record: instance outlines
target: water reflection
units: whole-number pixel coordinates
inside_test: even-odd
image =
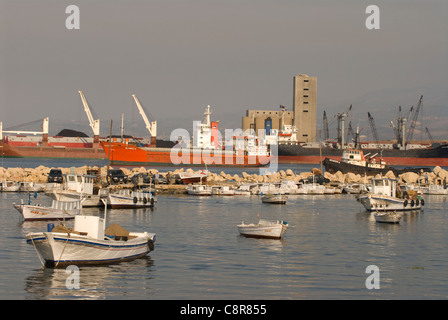
[[[62,299],[66,298],[79,299],[89,299],[122,298],[124,292],[133,292],[131,296],[136,297],[136,292],[140,293],[140,298],[149,298],[154,290],[152,284],[154,268],[154,262],[150,256],[146,256],[129,262],[124,262],[117,264],[105,266],[83,266],[79,267],[79,289],[71,289],[67,287],[67,283],[69,283],[69,287],[72,282],[70,277],[74,272],[66,272],[66,269],[59,269],[43,268],[33,270],[32,274],[26,278],[25,285],[25,291],[30,295],[26,298],[33,299]]]

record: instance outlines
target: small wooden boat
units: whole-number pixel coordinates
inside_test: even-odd
[[[23,204],[25,203],[17,204],[12,204],[22,215],[23,221],[53,220],[57,220],[72,219],[77,215],[81,214],[81,201],[61,201],[53,200],[51,206],[44,206],[37,204]]]
[[[129,232],[116,224],[110,226],[105,231],[104,226],[105,219],[95,216],[75,216],[74,229],[68,229],[63,226],[57,226],[46,232],[42,232],[28,233],[25,237],[28,244],[33,245],[36,250],[43,265],[49,267],[65,267],[69,265],[109,264],[136,259],[144,256],[154,249],[155,237],[155,233],[141,232],[143,233]]]
[[[399,223],[403,215],[404,214],[400,212],[398,213],[395,211],[391,212],[375,212],[374,215],[376,222],[383,223]]]
[[[261,199],[263,203],[278,204],[286,204],[286,202],[288,198],[286,195],[278,194],[266,194],[261,197]]]
[[[282,239],[288,227],[287,221],[272,221],[268,220],[260,219],[257,224],[246,224],[243,220],[242,224],[238,225],[238,230],[240,234],[246,237],[261,238]]]

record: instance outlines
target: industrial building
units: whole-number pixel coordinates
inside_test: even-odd
[[[265,130],[267,134],[273,129],[281,130],[286,126],[293,126],[296,130],[296,139],[300,142],[316,142],[316,120],[317,88],[317,77],[312,77],[305,74],[299,74],[293,78],[293,111],[287,111],[285,107],[281,106],[279,110],[246,110],[246,116],[242,118],[242,130],[253,129],[258,134],[259,130]]]

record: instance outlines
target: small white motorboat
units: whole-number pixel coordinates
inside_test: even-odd
[[[23,204],[25,203],[17,204],[13,204],[14,208],[16,208],[22,215],[24,221],[52,220],[56,220],[73,219],[77,215],[81,214],[81,201],[61,201],[53,200],[51,206],[44,206],[37,204]]]
[[[229,186],[222,185],[224,186],[213,186],[212,189],[212,194],[215,195],[227,196],[231,196],[235,195],[235,190]]]
[[[19,182],[13,181],[2,181],[1,183],[0,181],[0,186],[1,186],[0,190],[4,192],[17,192],[19,191],[21,186]]]
[[[246,237],[261,238],[282,239],[288,227],[287,221],[272,221],[268,220],[260,219],[257,224],[246,224],[243,220],[242,224],[238,225],[238,230],[240,234]]]
[[[188,185],[186,188],[186,192],[191,195],[202,196],[211,196],[212,194],[212,187],[207,185],[197,184],[191,184],[193,185]]]
[[[277,204],[286,204],[286,202],[288,198],[286,195],[278,194],[266,194],[261,197],[261,201],[264,203]]]
[[[394,211],[392,212],[386,212],[382,211],[384,212],[375,212],[374,215],[376,222],[383,223],[399,223],[402,217],[403,217],[403,213]]]
[[[95,216],[75,216],[74,229],[68,229],[63,226],[56,226],[52,230],[50,224],[47,228],[48,232],[40,232],[28,233],[25,237],[27,243],[34,246],[38,254],[42,264],[47,267],[65,267],[69,265],[109,264],[136,259],[144,256],[151,251],[154,250],[155,234],[146,232],[129,232],[116,224],[110,226],[105,231],[104,226],[105,219]]]
[[[135,208],[150,207],[154,207],[157,201],[154,192],[146,191],[133,191],[129,189],[121,189],[115,192],[110,192],[106,198],[100,198],[103,203],[111,208]]]

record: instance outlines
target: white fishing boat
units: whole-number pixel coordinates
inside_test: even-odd
[[[265,194],[267,195],[262,195],[261,200],[263,203],[278,204],[286,204],[286,202],[288,198],[286,195],[278,194]]]
[[[13,204],[14,208],[18,210],[21,214],[24,221],[52,220],[56,220],[73,219],[77,215],[81,214],[81,203],[79,200],[75,201],[61,201],[53,200],[51,206],[45,206],[37,204],[23,204],[25,203],[17,204]]]
[[[409,191],[397,194],[397,182],[395,179],[383,178],[371,178],[372,183],[368,193],[358,196],[357,199],[368,211],[392,211],[415,210],[421,209],[424,204],[424,200],[416,193]]]
[[[135,208],[150,207],[154,207],[157,201],[154,192],[144,190],[142,191],[135,191],[128,189],[119,189],[114,192],[110,191],[106,198],[101,199],[106,206],[106,202],[110,208]]]
[[[296,190],[296,194],[308,194],[312,195],[325,194],[326,188],[325,186],[314,182],[304,182],[306,183],[301,183],[298,185],[299,187],[297,191]]]
[[[105,219],[95,216],[75,216],[74,229],[68,229],[63,226],[57,226],[45,232],[40,232],[28,233],[25,237],[28,244],[32,245],[37,251],[43,265],[49,267],[64,267],[72,265],[110,264],[139,258],[154,250],[155,234],[146,232],[129,232],[118,225],[111,225],[105,231]]]
[[[50,198],[61,201],[69,201],[80,200],[83,207],[94,207],[103,206],[101,199],[107,197],[108,189],[104,189],[94,190],[94,184],[96,176],[92,175],[72,174],[65,174],[64,177],[64,185],[63,189],[53,189],[48,191]]]
[[[229,196],[233,196],[235,195],[235,191],[232,187],[224,185],[222,186],[212,186],[212,195]]]
[[[186,187],[186,192],[191,195],[200,196],[211,196],[212,194],[212,187],[207,185],[197,184],[191,184]]]
[[[5,180],[0,182],[1,186],[0,190],[3,192],[17,192],[19,191],[21,186],[20,183],[19,183],[15,181],[9,181]]]
[[[240,234],[246,237],[261,238],[282,239],[288,227],[287,221],[273,221],[261,219],[256,224],[250,223],[252,224],[247,224],[243,221],[240,225],[237,226]]]
[[[434,195],[448,195],[448,188],[446,184],[430,184],[424,191],[425,194]]]
[[[384,211],[380,212],[375,212],[374,215],[376,222],[383,223],[399,223],[402,217],[403,217],[403,213],[394,211],[392,212],[387,212]]]
[[[25,181],[20,183],[20,191],[27,192],[42,192],[45,188],[45,184],[27,181]]]

